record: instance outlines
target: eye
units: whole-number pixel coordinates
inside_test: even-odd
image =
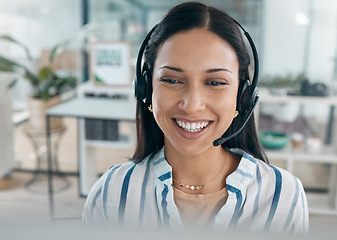
[[[173,84],[182,83],[180,81],[172,79],[164,78],[159,80],[161,81],[160,82],[164,83]]]
[[[222,81],[211,80],[209,81],[208,82],[207,80],[206,85],[217,86],[222,86],[227,85],[229,84],[225,81],[221,80]]]

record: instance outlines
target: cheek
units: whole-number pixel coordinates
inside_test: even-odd
[[[164,107],[163,104],[165,105],[163,99],[166,99],[166,94],[164,92],[160,92],[156,86],[153,86],[152,103],[153,108],[155,111],[156,112],[163,108]]]
[[[158,89],[156,86],[154,86],[152,98],[152,104],[154,112],[153,113],[158,125],[161,125],[162,119],[164,119],[167,114],[167,113],[172,107],[174,98],[170,97],[170,94],[169,94],[165,91],[160,90],[160,86]]]
[[[234,91],[230,93],[229,92],[224,96],[214,101],[213,108],[216,112],[218,116],[219,124],[219,129],[222,133],[226,131],[233,121],[236,109],[236,92],[238,91]]]
[[[230,113],[227,111],[231,111],[234,113],[236,109],[237,101],[237,90],[238,89],[234,88],[224,94],[217,97],[217,99],[214,99],[214,105],[215,103],[218,108],[223,108],[223,109],[225,113]]]
[[[214,107],[216,108],[219,116],[221,118],[227,122],[227,121],[231,121],[233,119],[236,109],[236,101],[231,99],[228,99],[222,102],[218,101]]]

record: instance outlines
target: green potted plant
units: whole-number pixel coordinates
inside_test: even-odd
[[[30,114],[29,127],[32,131],[43,132],[45,131],[45,110],[61,102],[61,98],[60,96],[65,90],[75,88],[77,81],[75,77],[70,75],[68,76],[62,76],[55,71],[51,67],[56,56],[62,52],[70,42],[69,40],[56,45],[52,49],[49,58],[49,63],[47,66],[37,67],[27,46],[8,35],[0,35],[0,40],[9,42],[16,45],[24,50],[28,61],[26,65],[6,57],[0,54],[0,72],[8,72],[15,73],[17,77],[8,85],[12,88],[20,77],[27,80],[30,84],[32,88],[32,93],[28,101],[28,106]],[[51,128],[54,129],[63,127],[61,120],[56,118],[51,120]]]
[[[260,89],[266,88],[272,95],[283,95],[300,93],[301,83],[304,78],[304,73],[293,74],[289,73],[283,75],[265,76],[259,80],[259,85]],[[278,120],[284,122],[291,122],[295,121],[298,115],[301,106],[297,103],[279,103],[279,104],[264,102],[261,106],[261,112],[268,115],[271,115]]]

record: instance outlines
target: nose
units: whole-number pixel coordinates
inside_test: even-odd
[[[205,95],[200,87],[196,87],[190,86],[184,91],[180,101],[179,102],[179,107],[188,114],[191,114],[196,113],[205,109],[206,105],[205,100]]]

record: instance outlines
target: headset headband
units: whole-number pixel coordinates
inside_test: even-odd
[[[254,87],[258,86],[257,85],[258,78],[259,72],[259,63],[258,56],[257,52],[256,47],[253,40],[250,35],[241,24],[236,21],[236,20],[232,18],[233,21],[241,28],[249,43],[251,47],[253,55],[254,63],[254,73],[252,83],[251,85]]]
[[[156,24],[149,32],[144,39],[139,51],[137,59],[136,68],[136,76],[138,77],[142,76],[142,67],[141,67],[143,55],[145,48],[150,39],[153,32],[156,28],[158,24]]]

